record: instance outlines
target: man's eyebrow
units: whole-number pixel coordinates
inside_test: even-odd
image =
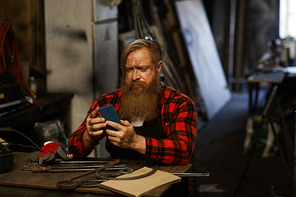
[[[152,65],[137,65],[134,67],[138,68],[149,67]]]
[[[142,68],[147,68],[152,66],[150,65],[138,65],[134,66],[126,66],[126,69],[130,69],[137,68],[135,69]]]

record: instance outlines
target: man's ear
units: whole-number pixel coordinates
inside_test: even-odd
[[[162,65],[162,61],[159,61],[157,65],[157,69],[158,73],[160,73]]]

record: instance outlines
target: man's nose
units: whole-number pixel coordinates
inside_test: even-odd
[[[136,69],[134,69],[132,75],[132,80],[134,80],[134,81],[139,79],[140,78],[140,74],[138,70]]]

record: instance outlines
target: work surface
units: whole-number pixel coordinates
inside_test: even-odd
[[[63,195],[72,196],[84,196],[88,195],[95,196],[113,196],[118,194],[112,192],[107,190],[102,189],[98,187],[86,188],[77,188],[72,191],[65,191],[61,190],[56,186],[57,182],[58,182],[75,176],[83,172],[67,172],[51,173],[47,172],[39,173],[35,173],[31,171],[25,171],[21,169],[27,164],[31,162],[29,158],[29,153],[14,152],[14,165],[12,171],[0,174],[0,190],[1,196],[16,196],[21,193],[23,197],[27,195],[32,196],[49,196],[53,195],[58,196],[65,196]],[[164,171],[172,173],[180,173],[187,172],[191,168],[191,164],[187,164],[185,165],[179,165],[163,166],[159,165],[158,169]],[[127,166],[135,170],[139,169],[145,166],[150,167],[156,166],[153,162],[146,161],[142,161],[128,160]],[[166,185],[155,189],[146,194],[145,196],[159,196],[169,189],[170,185]],[[87,177],[90,179],[96,179],[94,174]],[[104,158],[99,160],[105,160]]]

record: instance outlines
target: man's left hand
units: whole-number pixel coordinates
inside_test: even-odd
[[[132,124],[129,122],[125,120],[121,120],[121,125],[117,123],[110,121],[106,121],[106,124],[114,128],[117,131],[106,129],[106,133],[110,142],[116,146],[117,146],[124,149],[132,149],[142,154],[145,154],[146,150],[146,141],[144,137],[140,135],[137,135]]]

